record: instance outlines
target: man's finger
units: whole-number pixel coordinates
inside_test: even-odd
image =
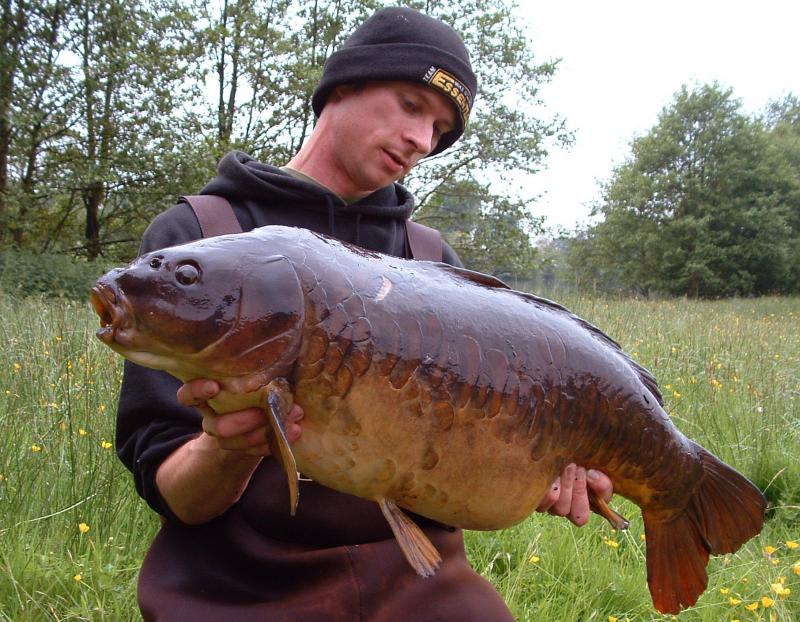
[[[215,381],[204,379],[196,379],[188,382],[181,386],[177,392],[177,401],[184,406],[196,406],[205,402],[214,396],[219,392],[219,386]]]
[[[603,473],[594,469],[589,469],[587,472],[587,485],[595,492],[597,496],[607,501],[609,501],[613,495],[613,484],[610,478]]]
[[[555,479],[555,480],[537,508],[537,512],[547,512],[559,498],[560,492],[560,476]]]
[[[575,477],[573,486],[570,513],[569,514],[569,520],[578,526],[583,526],[588,521],[589,513],[589,501],[587,491],[587,477],[585,468],[578,466],[575,470]]]
[[[564,470],[561,479],[561,489],[559,498],[549,511],[552,513],[561,516],[567,516],[570,512],[572,501],[572,492],[574,484],[576,464],[569,464]]]

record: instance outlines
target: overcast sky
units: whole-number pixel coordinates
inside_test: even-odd
[[[548,110],[562,115],[575,133],[575,145],[568,151],[553,151],[548,159],[548,169],[533,178],[533,188],[546,194],[532,207],[535,214],[547,216],[547,225],[573,228],[576,223],[588,220],[588,203],[599,196],[597,181],[609,178],[614,163],[620,163],[629,152],[630,139],[653,126],[661,109],[670,103],[682,84],[693,85],[715,81],[732,89],[747,113],[760,112],[769,101],[793,93],[800,97],[800,0],[658,0],[559,0],[539,1],[520,0],[520,19],[524,20],[535,54],[542,58],[562,58],[554,80],[541,91]]]

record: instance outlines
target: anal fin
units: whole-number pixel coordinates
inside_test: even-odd
[[[272,454],[279,463],[286,474],[290,499],[290,515],[295,515],[299,497],[299,475],[293,453],[286,437],[285,429],[283,421],[288,413],[284,403],[286,387],[273,382],[274,386],[269,386],[267,394],[267,406],[266,411],[272,433],[267,435],[267,440]]]
[[[398,542],[405,557],[414,570],[422,577],[428,577],[433,576],[443,560],[438,551],[425,534],[392,500],[381,498],[377,501]]]
[[[605,500],[599,497],[591,488],[587,488],[588,496],[591,510],[608,520],[612,527],[617,530],[627,530],[630,525],[629,521],[612,509]]]

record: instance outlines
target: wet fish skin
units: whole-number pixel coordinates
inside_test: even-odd
[[[396,505],[448,524],[471,529],[498,529],[521,521],[537,507],[555,476],[571,461],[609,473],[618,492],[642,508],[647,536],[648,581],[657,609],[673,613],[694,603],[705,587],[707,554],[733,551],[762,528],[764,498],[752,484],[679,432],[666,415],[654,377],[624,354],[614,340],[553,302],[511,290],[491,277],[439,264],[406,261],[356,249],[308,231],[270,226],[247,234],[209,239],[151,254],[99,282],[94,301],[106,325],[99,333],[102,340],[136,362],[166,370],[184,380],[198,376],[216,378],[225,389],[216,407],[220,412],[266,401],[259,389],[275,378],[286,377],[305,412],[302,437],[291,447],[301,472],[327,486],[378,502],[392,524]],[[420,536],[394,531],[409,560],[416,559]],[[178,271],[188,264],[200,273],[195,283],[178,284]]]

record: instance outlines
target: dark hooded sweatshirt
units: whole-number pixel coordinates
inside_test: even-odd
[[[178,405],[175,395],[181,383],[164,372],[153,371],[126,361],[117,419],[117,448],[120,459],[133,473],[138,493],[166,520],[146,556],[139,577],[139,602],[144,620],[205,622],[233,620],[237,622],[262,621],[332,622],[341,621],[505,621],[513,619],[494,588],[473,571],[466,560],[461,532],[418,516],[413,517],[441,553],[444,561],[434,578],[420,579],[406,562],[377,504],[332,490],[310,481],[300,481],[300,504],[294,517],[289,516],[286,477],[271,456],[260,462],[240,500],[219,517],[200,526],[185,526],[170,510],[155,486],[155,473],[165,457],[201,432],[201,416],[196,410]],[[372,250],[410,258],[404,225],[413,209],[413,198],[401,185],[390,185],[351,205],[318,185],[297,179],[279,169],[261,164],[241,152],[232,152],[221,160],[218,175],[201,192],[228,197],[243,230],[273,224],[305,227]],[[155,218],[143,236],[142,253],[201,238],[200,227],[189,205],[180,203]],[[461,265],[455,253],[444,244],[444,262]]]

